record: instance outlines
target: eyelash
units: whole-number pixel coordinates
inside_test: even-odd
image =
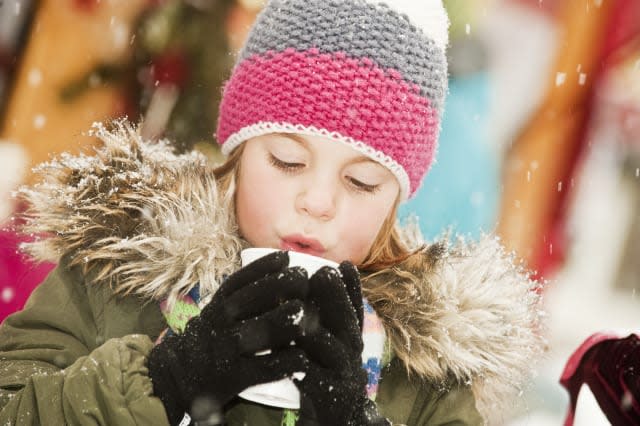
[[[283,161],[276,157],[272,154],[269,154],[269,162],[276,168],[284,172],[289,174],[294,173],[305,165],[301,163],[291,163]],[[348,176],[348,180],[353,190],[357,192],[362,193],[372,194],[376,192],[380,189],[380,185],[371,185],[363,183],[358,180]]]
[[[291,163],[283,161],[279,159],[270,153],[269,158],[270,163],[275,167],[287,173],[293,173],[305,165],[301,163]]]
[[[349,177],[348,179],[355,190],[359,192],[364,193],[372,194],[376,192],[380,189],[380,185],[371,185],[361,182],[356,179]]]

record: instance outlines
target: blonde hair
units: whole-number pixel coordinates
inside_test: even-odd
[[[403,242],[396,223],[396,217],[400,198],[399,194],[393,207],[384,222],[375,239],[369,252],[363,261],[357,266],[360,270],[368,272],[373,272],[388,268],[407,259],[415,250],[410,251]],[[240,161],[244,147],[243,143],[233,150],[224,163],[219,166],[214,170],[219,192],[225,196],[229,201],[234,201],[231,206],[235,215],[235,188],[240,166]]]

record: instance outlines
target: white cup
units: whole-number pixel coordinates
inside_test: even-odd
[[[244,399],[270,406],[292,409],[299,409],[300,399],[299,391],[291,379],[287,378],[278,381],[257,385],[247,388],[238,395]],[[329,266],[337,269],[339,264],[329,260],[299,252],[289,251],[289,267],[298,266],[304,268],[310,276],[323,266]],[[249,248],[241,251],[241,259],[242,267],[261,257],[278,250],[270,248]],[[304,378],[304,373],[294,373],[295,378]]]

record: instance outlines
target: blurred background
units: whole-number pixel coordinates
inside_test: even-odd
[[[611,332],[623,336],[640,328],[640,186],[640,0],[449,0],[444,2],[450,14],[450,85],[437,160],[416,197],[401,207],[401,220],[415,218],[428,241],[449,230],[475,240],[483,233],[496,233],[543,285],[543,294],[550,327],[547,331],[549,348],[533,385],[523,391],[521,403],[503,416],[505,425],[559,425],[565,420],[570,396],[558,382],[569,357],[592,333]],[[133,122],[144,118],[143,132],[148,138],[168,137],[178,150],[199,149],[215,162],[221,159],[213,136],[222,84],[228,76],[238,50],[263,2],[259,0],[0,0],[0,319],[23,306],[27,296],[54,265],[33,264],[16,251],[23,238],[11,230],[12,217],[25,208],[10,196],[19,185],[33,183],[32,167],[64,151],[77,153],[98,142],[85,134],[93,123],[127,115]],[[575,425],[608,424],[589,388],[582,387]]]

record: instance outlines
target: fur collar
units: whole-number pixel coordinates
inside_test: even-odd
[[[230,212],[233,194],[218,194],[211,167],[202,155],[195,153],[175,155],[167,142],[144,142],[134,127],[120,120],[111,131],[97,124],[92,132],[103,144],[91,155],[64,155],[35,169],[42,177],[41,183],[19,191],[31,207],[27,214],[25,232],[44,236],[24,248],[37,259],[56,262],[68,255],[73,265],[81,265],[95,277],[95,285],[110,285],[118,294],[135,294],[158,300],[169,296],[170,302],[199,281],[204,298],[214,293],[225,275],[237,270],[239,254],[244,245]],[[538,358],[542,350],[540,300],[534,284],[502,249],[497,239],[487,236],[472,245],[460,241],[451,246],[442,241],[428,246],[399,265],[369,276],[363,281],[364,293],[384,323],[394,352],[404,363],[409,372],[440,383],[460,382],[472,384],[483,414],[496,411],[496,405],[508,395],[519,394],[521,384],[531,373],[531,360]]]

